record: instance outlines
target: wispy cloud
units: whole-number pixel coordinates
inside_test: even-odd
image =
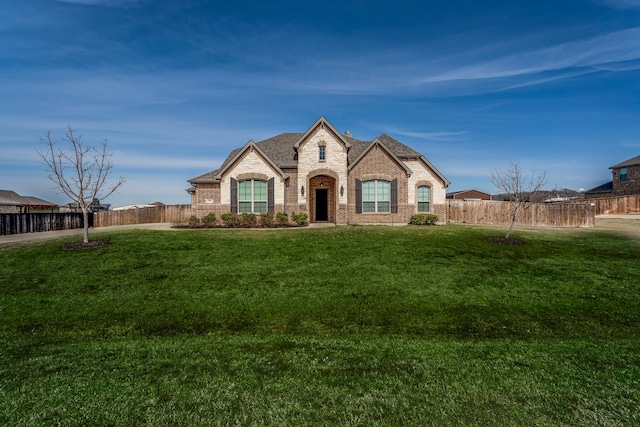
[[[459,141],[468,139],[466,131],[461,131],[451,132],[447,131],[425,132],[420,132],[408,131],[396,129],[389,129],[388,132],[395,135],[399,135],[413,138],[426,140],[433,141]]]
[[[519,76],[583,67],[592,67],[596,68],[608,64],[640,60],[640,28],[630,28],[586,40],[564,43],[542,49],[509,55],[482,63],[463,67],[422,79],[422,83],[433,83],[460,80],[472,80],[501,78]],[[635,68],[640,68],[638,63]]]
[[[69,3],[82,5],[123,8],[135,6],[145,2],[145,0],[55,0],[63,3]]]

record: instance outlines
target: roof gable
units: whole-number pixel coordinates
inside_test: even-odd
[[[224,166],[220,168],[215,176],[215,180],[220,180],[223,175],[244,153],[248,151],[252,151],[257,152],[259,156],[263,158],[265,162],[275,170],[283,178],[287,178],[288,176],[279,166],[275,164],[271,158],[267,156],[253,140],[250,140],[245,146],[238,150],[233,158],[227,162]]]
[[[344,135],[340,134],[324,117],[320,117],[298,140],[293,147],[298,150],[318,128],[324,129],[333,134],[336,139],[341,143],[348,149],[352,146],[347,140]]]
[[[376,147],[380,147],[384,151],[400,166],[404,169],[408,176],[412,175],[412,171],[388,148],[381,142],[379,138],[376,138],[373,142],[369,143],[365,150],[348,166],[348,170],[350,170],[361,160],[366,157],[368,153]]]

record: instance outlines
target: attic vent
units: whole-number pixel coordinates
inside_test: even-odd
[[[352,136],[350,132],[350,130],[349,132],[348,130],[344,132],[344,135],[348,137],[351,137]]]

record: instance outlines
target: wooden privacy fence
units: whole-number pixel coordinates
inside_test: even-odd
[[[585,204],[593,204],[595,208],[595,215],[610,214],[619,214],[636,213],[640,212],[640,195],[632,195],[630,196],[623,196],[591,199],[587,199],[574,202],[574,203]]]
[[[166,222],[173,223],[187,223],[192,213],[191,205],[164,205],[166,206],[147,207],[125,210],[97,212],[94,217],[94,227],[100,227],[137,224],[154,223],[162,223]]]
[[[565,227],[593,227],[595,219],[595,208],[589,204],[550,204],[538,203],[523,212],[515,224],[519,226]],[[510,225],[514,207],[511,203],[502,201],[478,201],[448,200],[448,221],[458,223]]]
[[[83,227],[83,218],[81,213],[8,213],[6,214],[0,214],[0,235],[6,235],[28,233],[74,229]]]

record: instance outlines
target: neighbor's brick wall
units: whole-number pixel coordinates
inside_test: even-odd
[[[406,172],[401,166],[380,147],[377,146],[368,152],[366,156],[357,163],[350,172],[348,192],[349,193],[348,214],[348,222],[352,224],[377,223],[408,223],[411,213],[408,201],[408,180]],[[365,181],[372,179],[381,179],[389,181],[398,178],[398,213],[394,214],[390,213],[378,213],[356,214],[355,207],[356,198],[355,189],[355,178]]]
[[[636,165],[627,167],[627,181],[620,181],[620,169],[615,169],[613,172],[613,195],[619,196],[622,195],[631,195],[640,194],[640,165]]]

